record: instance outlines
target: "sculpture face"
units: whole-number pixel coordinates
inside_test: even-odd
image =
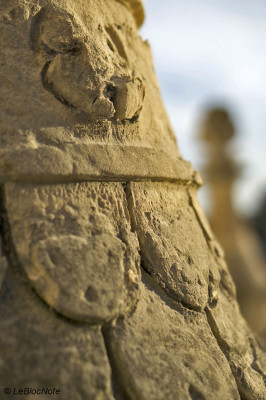
[[[2,148],[16,144],[15,148],[35,147],[43,143],[55,146],[62,143],[107,142],[120,142],[163,150],[175,157],[177,153],[175,139],[163,106],[151,60],[149,44],[139,37],[135,19],[127,6],[118,1],[105,0],[65,2],[61,0],[17,1],[11,0],[0,9],[1,52],[6,54],[2,61],[0,83],[1,87],[0,100],[3,106],[1,111],[5,115],[0,124],[0,128],[6,137]],[[16,62],[19,53],[20,65]]]
[[[102,25],[93,23],[89,26],[73,18],[66,10],[52,7],[45,7],[34,18],[31,34],[33,49],[40,54],[43,59],[42,79],[44,87],[53,94],[55,98],[66,106],[86,115],[89,120],[110,119],[131,119],[137,116],[141,108],[144,96],[144,90],[142,80],[130,66],[123,42],[123,35],[120,31],[121,27],[110,24]]]
[[[0,139],[0,181],[17,179],[18,175],[24,179],[40,181],[44,176],[46,181],[50,181],[52,176],[75,179],[107,176],[145,176],[153,173],[156,179],[175,174],[175,167],[172,162],[178,155],[175,139],[162,104],[150,57],[149,47],[138,34],[135,20],[129,9],[118,1],[78,1],[66,3],[60,0],[32,1],[26,4],[23,0],[15,3],[11,1],[0,10],[1,51],[5,54],[1,68],[0,84],[1,88],[0,99],[2,105],[0,127],[2,133]],[[103,147],[95,148],[94,143],[109,146],[105,151],[106,157],[102,162]],[[125,143],[123,150],[116,146],[111,149],[109,144]],[[149,165],[144,159],[150,158]],[[134,153],[129,147],[134,145]]]

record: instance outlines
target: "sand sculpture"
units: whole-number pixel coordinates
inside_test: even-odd
[[[60,388],[62,399],[164,399],[265,399],[265,356],[239,312],[234,286],[220,247],[214,238],[197,200],[196,191],[201,182],[200,177],[181,156],[161,100],[148,43],[142,41],[137,29],[143,19],[141,1],[89,0],[9,0],[0,3],[1,55],[1,160],[0,165],[1,189],[1,288],[0,373],[1,387],[39,387]]]
[[[230,271],[236,284],[237,290],[237,297],[240,304],[240,309],[250,325],[262,337],[266,338],[266,265],[262,250],[257,236],[250,223],[239,216],[234,208],[232,198],[232,190],[240,168],[235,161],[229,151],[227,145],[235,133],[235,129],[231,118],[228,112],[223,109],[216,108],[208,111],[205,118],[202,129],[202,136],[208,144],[210,158],[205,168],[206,176],[210,186],[212,201],[212,209],[210,217],[211,225],[217,238],[221,244],[225,252]]]

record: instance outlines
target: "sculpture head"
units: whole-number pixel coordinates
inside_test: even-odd
[[[77,114],[82,115],[90,121],[109,119],[122,120],[137,118],[142,106],[145,92],[143,82],[127,54],[127,47],[124,32],[119,24],[114,24],[112,19],[98,23],[99,19],[87,14],[88,21],[75,18],[65,9],[52,4],[42,8],[33,18],[31,30],[31,42],[32,48],[43,60],[43,67],[41,73],[43,85],[53,96],[65,106],[75,110]]]
[[[108,147],[104,167],[105,172],[111,169],[114,176],[118,171],[125,175],[140,174],[134,172],[134,166],[142,171],[143,167],[139,168],[139,159],[152,173],[157,164],[157,169],[161,169],[159,156],[163,150],[166,154],[165,159],[180,157],[176,144],[175,139],[163,106],[152,64],[149,45],[138,35],[138,28],[144,16],[140,0],[75,0],[66,2],[62,0],[8,0],[0,9],[1,48],[5,57],[2,61],[0,82],[1,88],[0,99],[3,106],[1,110],[0,137],[1,158],[0,167],[0,180],[15,179],[22,174],[26,177],[35,175],[38,181],[44,174],[46,181],[51,175],[62,176],[86,176],[86,168],[89,164],[94,175],[96,161],[89,158],[88,153],[94,155],[94,150],[83,147],[95,143],[108,146],[113,145],[126,145],[126,150],[121,151],[126,161],[115,165],[118,155],[110,156]],[[143,152],[128,163],[132,171],[123,171],[129,152],[133,157],[136,147],[143,149],[155,149],[159,155],[151,154],[155,162],[146,162],[150,156]],[[134,153],[128,148],[134,146]]]
[[[144,15],[140,0],[79,0],[75,1],[51,0],[7,0],[0,9],[1,52],[6,55],[2,61],[0,82],[1,88],[0,99],[3,106],[1,110],[0,136],[2,167],[0,164],[0,175],[15,175],[14,156],[6,155],[10,150],[19,152],[19,157],[24,157],[23,166],[20,170],[26,174],[37,171],[32,160],[39,151],[48,151],[44,146],[53,146],[49,150],[50,163],[55,171],[59,163],[58,148],[71,143],[75,149],[75,160],[80,157],[79,145],[87,143],[122,144],[165,151],[168,157],[179,158],[175,138],[162,103],[156,78],[151,61],[149,44],[138,35],[138,27],[142,22]],[[70,166],[67,172],[64,166],[65,174],[76,167]],[[28,152],[26,157],[22,156],[21,150]],[[64,161],[67,154],[64,150]]]
[[[202,137],[207,141],[214,145],[217,144],[223,144],[233,136],[235,132],[234,126],[230,115],[226,109],[222,108],[214,108],[209,110],[205,118],[202,129]]]

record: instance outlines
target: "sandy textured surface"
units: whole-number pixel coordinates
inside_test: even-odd
[[[221,248],[214,238],[195,195],[202,178],[181,157],[161,99],[153,67],[149,44],[142,41],[137,29],[144,17],[140,0],[9,0],[0,3],[1,99],[0,120],[0,206],[1,226],[0,271],[0,387],[60,387],[62,399],[81,400],[130,399],[134,400],[185,399],[266,399],[265,382],[265,356],[238,310],[234,284],[226,266]]]

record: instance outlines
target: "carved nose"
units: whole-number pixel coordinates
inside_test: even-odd
[[[111,77],[112,82],[106,87],[107,96],[114,105],[115,113],[115,117],[121,120],[134,118],[138,113],[142,106],[144,98],[145,92],[142,80],[139,78],[131,78],[127,76],[120,77]]]
[[[100,95],[94,100],[92,106],[93,110],[93,114],[100,117],[109,119],[113,117],[115,113],[115,109],[113,103],[107,98],[103,95]]]

